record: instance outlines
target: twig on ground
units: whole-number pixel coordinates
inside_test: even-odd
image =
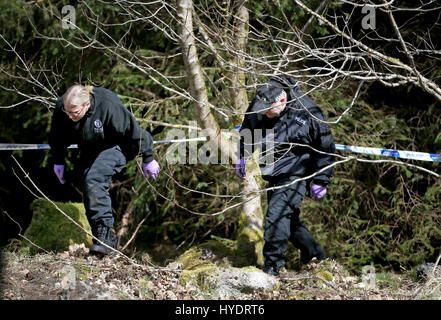
[[[319,276],[303,276],[305,277],[291,278],[280,278],[280,280],[287,281],[293,281],[312,280],[320,280],[330,287],[336,291],[338,291],[338,287],[337,287],[329,281]]]
[[[19,231],[18,236],[19,236],[24,239],[30,243],[34,246],[38,248],[48,254],[52,254],[51,253],[39,246],[33,242],[32,241],[22,234],[22,229],[20,224],[16,221],[4,210],[3,209],[3,213],[12,221],[19,227]]]

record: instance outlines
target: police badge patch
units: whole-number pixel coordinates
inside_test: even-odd
[[[306,120],[305,120],[301,118],[296,116],[295,119],[296,123],[300,125],[304,125],[306,124]]]
[[[103,131],[103,125],[101,121],[101,120],[98,119],[94,121],[94,132],[97,133],[102,133]]]

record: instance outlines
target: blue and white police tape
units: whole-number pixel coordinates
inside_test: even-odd
[[[50,146],[47,144],[6,144],[2,143],[1,145],[0,143],[0,151],[13,150],[41,150],[50,149]],[[71,149],[74,148],[78,148],[78,146],[76,145],[71,145],[67,148]]]
[[[424,161],[428,161],[441,162],[441,154],[425,153],[421,152],[397,150],[368,147],[352,146],[336,144],[336,150],[344,151],[348,151],[356,153],[390,157]],[[49,144],[0,144],[0,150],[39,150],[50,149]],[[201,137],[197,138],[154,141],[153,144],[166,143],[176,143],[194,141],[206,141],[207,137]],[[78,148],[78,145],[71,145],[67,148]]]
[[[336,150],[347,151],[363,154],[367,154],[371,155],[392,157],[406,159],[426,161],[432,161],[441,162],[441,155],[439,154],[427,153],[411,151],[395,150],[389,149],[385,149],[369,147],[351,146],[336,144]]]
[[[50,149],[50,148],[49,144],[10,144],[0,143],[0,151],[11,150],[41,150]],[[167,140],[153,141],[154,144],[165,143],[175,143],[193,141],[205,141],[208,139],[205,137],[201,137],[197,138],[182,139],[172,140]],[[73,149],[78,148],[78,145],[74,144],[73,144],[68,147],[68,149]]]

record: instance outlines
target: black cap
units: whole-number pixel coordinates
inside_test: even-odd
[[[270,108],[271,104],[280,100],[284,87],[280,82],[274,80],[270,80],[257,89],[256,94],[255,100],[251,109],[252,112],[262,113],[266,113]]]

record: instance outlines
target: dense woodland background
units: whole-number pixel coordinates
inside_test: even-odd
[[[55,99],[70,85],[78,82],[108,88],[117,93],[146,129],[153,131],[160,122],[185,125],[198,118],[197,109],[188,94],[189,83],[180,44],[177,38],[176,4],[157,1],[151,3],[94,1],[6,1],[0,0],[0,143],[47,143],[52,109]],[[323,48],[322,55],[307,56],[303,50],[292,54],[293,59],[280,67],[281,74],[294,76],[301,82],[303,91],[313,90],[310,94],[331,120],[335,120],[353,103],[352,107],[337,124],[330,124],[336,143],[342,144],[441,153],[441,99],[416,81],[405,81],[407,71],[392,64],[372,58],[341,37],[328,25],[314,18],[295,1],[214,1],[194,0],[194,12],[212,40],[213,46],[225,60],[221,64],[210,49],[202,28],[195,27],[196,45],[210,103],[217,108],[212,113],[220,128],[232,130],[244,116],[232,109],[226,63],[238,55],[248,67],[243,84],[250,102],[255,90],[254,84],[265,82],[275,69],[287,45],[282,39],[298,40],[293,31],[306,27],[302,43],[313,48]],[[335,167],[335,176],[323,201],[304,200],[302,207],[302,216],[313,233],[326,249],[329,256],[354,269],[367,264],[398,270],[409,269],[425,261],[434,261],[441,251],[441,179],[435,175],[417,168],[391,162],[362,162],[353,160]],[[162,254],[174,254],[213,237],[236,239],[240,206],[218,213],[241,199],[229,197],[239,194],[241,186],[233,165],[168,164],[165,157],[170,144],[156,145],[155,157],[163,168],[157,180],[146,183],[134,160],[129,164],[126,171],[115,180],[111,190],[117,231],[121,226],[124,214],[130,211],[130,236],[142,219],[146,218],[130,250],[152,250],[160,260]],[[415,68],[431,82],[439,85],[441,74],[440,21],[441,9],[435,1],[402,1],[392,4],[392,12],[403,40],[411,52],[412,61],[403,49],[384,6],[376,8],[376,30],[362,28],[362,2],[357,5],[348,1],[302,1],[311,9],[321,8],[320,12],[342,30],[375,50]],[[36,194],[13,159],[12,154],[45,194],[55,201],[81,201],[75,169],[76,150],[72,150],[67,168],[67,185],[60,185],[52,170],[52,161],[48,151],[0,151],[1,245],[18,236],[19,228],[2,212],[7,211],[25,229],[31,218],[29,206]],[[231,44],[219,41],[216,35],[234,34],[235,9],[244,5],[249,10],[247,57],[227,50]],[[76,10],[76,23],[81,29],[63,30],[61,8],[71,4]],[[397,80],[361,72],[363,65],[357,55],[365,58],[378,73],[404,75]],[[440,174],[440,163],[402,160]],[[329,65],[342,71],[331,85],[318,86],[335,75],[324,71]],[[299,256],[297,250],[290,250],[288,267],[295,264]],[[153,138],[163,140],[171,126]],[[380,158],[361,155],[363,159],[375,160]],[[265,194],[261,204],[265,213]],[[339,57],[333,50],[344,53]],[[351,57],[344,62],[344,54]]]

